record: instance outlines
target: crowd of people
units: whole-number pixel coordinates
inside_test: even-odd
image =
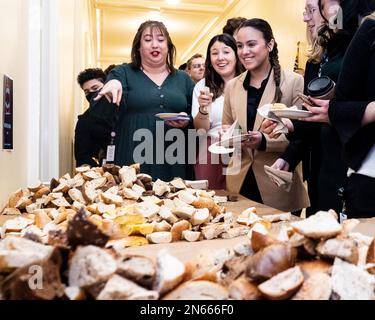
[[[320,210],[334,209],[338,213],[344,212],[350,217],[375,217],[375,0],[306,0],[303,20],[306,24],[309,51],[303,77],[299,73],[287,70],[280,65],[277,40],[269,23],[259,18],[246,19],[241,17],[229,19],[222,33],[210,39],[205,56],[197,53],[177,69],[175,65],[176,49],[165,25],[157,21],[146,21],[139,28],[134,39],[131,54],[131,62],[111,67],[105,71],[98,69],[87,69],[78,76],[78,82],[91,106],[77,121],[75,140],[75,154],[77,165],[100,165],[105,160],[122,166],[141,161],[141,170],[154,178],[168,181],[176,177],[209,181],[209,187],[239,193],[250,199],[284,211],[297,212],[306,207],[308,216]],[[284,133],[275,130],[281,123],[263,118],[257,110],[264,104],[282,103],[288,107],[294,106],[310,111],[312,115],[298,120],[283,119]],[[226,130],[236,125],[246,137],[240,147],[235,149],[228,162],[209,152],[208,147],[219,140]],[[279,187],[266,175],[265,167],[294,173],[289,190]],[[318,78],[327,79],[334,84],[332,97],[315,97],[308,86]],[[163,120],[154,115],[169,113],[175,115]],[[113,159],[109,154],[109,146],[115,150]]]

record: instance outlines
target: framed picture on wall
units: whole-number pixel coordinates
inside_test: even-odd
[[[3,150],[13,150],[13,80],[4,74],[3,85]]]

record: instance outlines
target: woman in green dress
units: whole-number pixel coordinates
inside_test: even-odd
[[[192,171],[187,159],[188,155],[187,129],[192,127],[191,108],[194,83],[186,73],[173,67],[176,49],[164,24],[156,21],[147,21],[140,26],[134,39],[131,55],[132,63],[121,65],[112,70],[107,79],[107,83],[97,97],[99,99],[104,96],[111,101],[119,106],[119,118],[117,129],[115,163],[119,165],[130,165],[136,162],[141,163],[141,171],[150,175],[155,179],[169,181],[176,177],[190,179]],[[189,116],[189,120],[165,121],[158,119],[155,115],[161,113],[180,113],[184,112]]]

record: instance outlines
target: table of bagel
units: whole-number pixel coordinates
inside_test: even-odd
[[[140,254],[155,257],[160,250],[164,249],[168,249],[169,252],[184,262],[193,258],[199,251],[214,250],[225,248],[231,248],[242,243],[248,243],[249,239],[246,235],[245,235],[228,239],[221,239],[203,240],[194,242],[180,241],[170,243],[154,244],[130,247],[122,250],[123,253]],[[232,212],[235,221],[242,212],[249,208],[255,208],[258,216],[270,215],[282,213],[281,211],[253,201],[246,198],[240,195],[231,193],[223,190],[215,190],[215,195],[227,197],[236,201],[229,201],[225,203],[221,203],[221,206],[225,208],[226,212]],[[285,225],[287,222],[273,223],[270,231],[273,233],[277,232],[281,225]],[[16,216],[0,215],[0,226],[2,226],[7,220],[14,219]],[[292,219],[299,219],[296,217],[292,216]]]
[[[249,243],[249,239],[246,234],[243,236],[237,237],[230,239],[220,239],[204,240],[196,242],[189,242],[183,241],[164,244],[155,244],[147,246],[135,247],[124,249],[126,253],[142,254],[153,257],[162,249],[168,249],[169,252],[184,262],[189,260],[199,253],[199,251],[216,250],[226,248],[231,248],[242,243]],[[215,191],[217,195],[224,196],[230,196],[238,200],[234,202],[227,202],[220,205],[225,207],[227,212],[232,212],[235,218],[236,219],[242,212],[251,207],[256,208],[257,216],[269,215],[281,213],[281,211],[253,201],[239,195],[220,190],[221,191]],[[271,232],[276,233],[282,224],[286,224],[282,222],[272,224]]]
[[[240,300],[271,299],[323,300],[334,299],[375,299],[375,220],[349,219],[340,224],[335,211],[319,212],[306,220],[222,190],[197,189],[195,184],[176,177],[172,182],[153,181],[150,176],[140,173],[139,164],[127,167],[77,168],[73,178],[68,174],[46,185],[40,182],[12,193],[0,215],[0,299],[61,299],[80,300],[90,298],[101,300],[118,299],[124,300],[143,299],[189,300],[204,299],[217,300],[236,299]],[[43,289],[31,289],[27,284],[32,275],[28,269],[36,264],[48,273],[48,277],[43,277]]]

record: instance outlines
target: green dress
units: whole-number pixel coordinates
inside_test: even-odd
[[[159,179],[169,181],[176,177],[180,177],[184,179],[192,179],[192,168],[187,163],[188,152],[187,147],[187,130],[192,127],[191,108],[194,83],[186,73],[178,70],[168,76],[161,86],[154,83],[142,70],[133,68],[130,64],[124,64],[112,70],[106,81],[116,79],[122,83],[123,95],[120,107],[117,127],[115,163],[121,166],[130,165],[137,162],[141,164],[141,172],[151,175],[154,180]],[[185,130],[181,130],[167,126],[162,120],[158,119],[155,115],[159,113],[179,113],[186,112],[190,117],[190,124]],[[178,139],[169,137],[166,142],[165,135],[176,133],[180,130]]]

